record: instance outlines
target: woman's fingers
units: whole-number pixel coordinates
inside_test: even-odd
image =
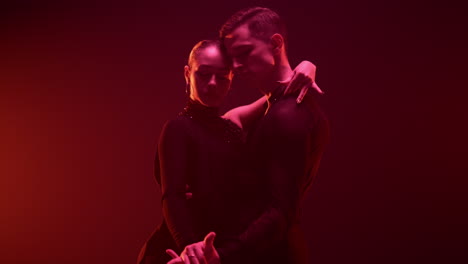
[[[301,91],[296,100],[297,104],[300,104],[302,101],[304,97],[307,93],[309,88],[308,87],[310,86],[304,86],[301,90]]]
[[[292,77],[291,77],[287,86],[284,92],[284,94],[286,94],[294,92],[296,89],[297,91],[297,82],[302,78],[303,78],[301,74],[297,74],[296,70],[295,72],[294,70]]]
[[[313,82],[312,84],[312,88],[318,92],[320,94],[324,94],[324,93],[319,87],[316,83],[317,82]]]

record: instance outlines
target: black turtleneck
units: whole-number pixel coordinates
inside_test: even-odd
[[[165,250],[170,243],[161,243],[163,239],[171,240],[171,235],[176,243],[179,254],[188,245],[202,240],[208,232],[213,231],[217,233],[215,245],[221,243],[235,232],[238,225],[234,220],[239,214],[239,206],[236,201],[239,189],[239,171],[243,163],[241,159],[243,146],[241,129],[230,121],[222,118],[218,114],[218,109],[204,106],[194,101],[189,101],[183,111],[174,119],[165,123],[160,136],[156,160],[155,173],[156,179],[161,186],[162,194],[163,223],[152,237],[158,237],[159,241],[148,240],[146,247],[152,247],[151,243],[161,248],[155,249],[147,248],[145,254],[161,254],[165,257]],[[188,200],[185,195],[187,191],[192,192],[192,198]],[[166,233],[165,237],[159,233]],[[185,189],[188,184],[189,190]]]

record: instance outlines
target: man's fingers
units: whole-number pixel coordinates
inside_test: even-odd
[[[204,248],[203,246],[204,251],[204,255],[208,263],[213,264],[217,263],[218,264],[220,263],[219,255],[215,247],[214,246],[214,240],[216,236],[216,232],[209,232],[205,237],[203,242]]]
[[[186,255],[182,255],[181,257],[183,261],[184,264],[190,264],[191,263],[188,256]]]
[[[167,249],[166,252],[166,253],[172,257],[174,260],[174,258],[178,258],[179,257],[177,253],[171,249]]]
[[[214,246],[214,240],[216,236],[216,233],[214,232],[210,232],[209,235],[208,233],[204,239],[204,241],[206,248],[204,249],[212,249]]]
[[[184,264],[184,261],[179,257],[173,259],[166,263],[169,264]]]
[[[182,257],[186,263],[195,264],[200,264],[198,258],[194,252],[193,248],[190,245],[188,248],[187,246],[185,252],[182,256]]]
[[[166,252],[166,253],[172,257],[172,261],[171,259],[167,264],[184,264],[184,260],[180,257],[179,257],[177,253],[171,249],[167,249]]]
[[[204,239],[205,245],[213,246],[214,240],[216,236],[216,233],[215,232],[211,232],[207,234]]]
[[[204,254],[203,249],[200,247],[195,247],[193,250],[194,255],[195,255],[198,260],[200,264],[207,264]]]

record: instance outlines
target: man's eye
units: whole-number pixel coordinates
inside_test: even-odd
[[[243,51],[236,56],[236,57],[241,58],[247,56],[250,52],[250,50],[247,50]]]
[[[222,75],[217,75],[217,78],[221,80],[229,80],[229,74],[220,74]]]
[[[197,74],[201,77],[206,77],[210,76],[210,73],[204,72],[198,72]]]

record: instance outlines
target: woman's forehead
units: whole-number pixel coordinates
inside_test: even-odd
[[[225,71],[229,71],[231,70],[229,66],[226,64],[216,64],[218,65],[210,64],[199,64],[201,65],[197,65],[196,70],[201,71],[211,71],[216,72],[220,71],[224,72]]]
[[[207,56],[216,56],[221,54],[221,52],[219,48],[216,46],[212,45],[210,46],[209,46],[202,50],[201,53],[203,53]]]
[[[218,47],[214,46],[210,46],[205,48],[198,53],[197,60],[210,59],[223,59],[224,57],[223,53],[221,51]]]
[[[206,67],[224,68],[228,68],[229,66],[228,62],[224,54],[217,47],[213,46],[212,47],[208,47],[200,52],[196,58],[195,62],[199,68],[203,66]]]

